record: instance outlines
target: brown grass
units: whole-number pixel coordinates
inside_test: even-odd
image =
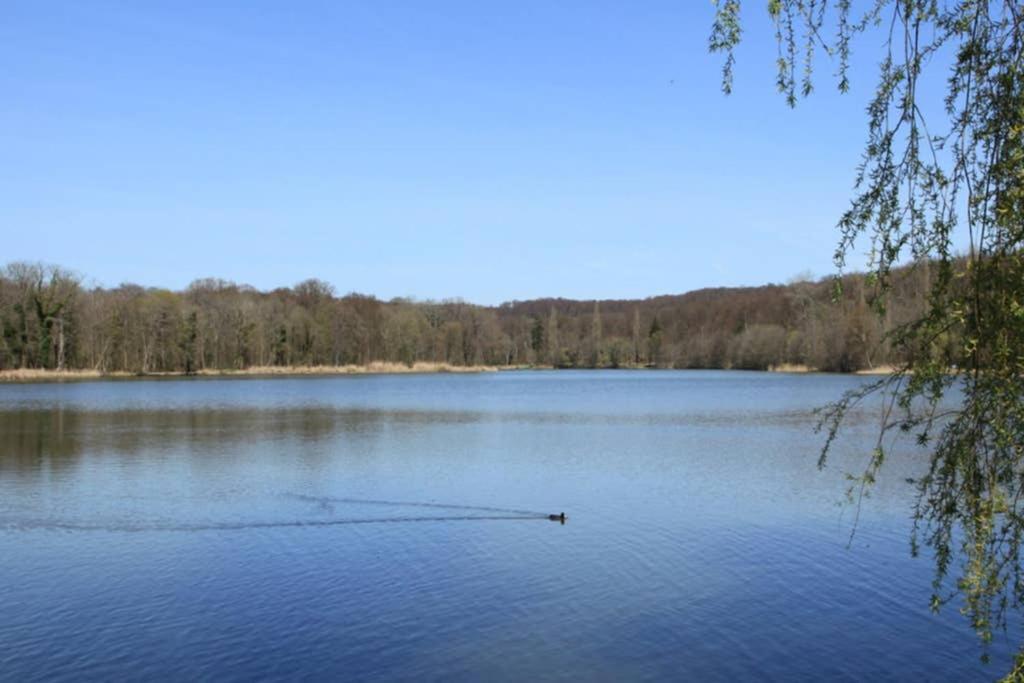
[[[397,374],[450,372],[455,373],[472,373],[498,370],[494,366],[456,366],[445,363],[429,362],[417,362],[410,366],[404,363],[384,362],[378,361],[365,365],[319,366],[258,366],[237,370],[204,369],[195,374],[206,376],[265,375],[335,375],[358,374]]]
[[[320,366],[260,366],[241,369],[205,369],[195,372],[197,376],[300,376],[323,375],[381,374],[442,373],[470,373],[495,371],[499,368],[491,366],[457,366],[444,363],[418,362],[411,365],[387,362],[374,362],[366,365]],[[120,371],[114,372],[102,372],[98,370],[75,370],[15,369],[11,370],[0,370],[0,382],[36,382],[144,377],[181,377],[186,375],[180,372],[164,372],[132,373]]]
[[[897,372],[897,367],[890,365],[880,365],[875,367],[859,370],[854,374],[863,375],[889,375]]]
[[[800,364],[785,363],[771,366],[767,369],[771,372],[790,373],[807,373],[816,372],[816,369],[808,365]]]
[[[811,373],[818,372],[817,368],[801,364],[781,364],[769,367],[769,371],[773,372],[790,373]],[[871,368],[867,368],[855,371],[851,374],[860,375],[888,375],[897,372],[897,367],[890,365],[880,365]]]
[[[461,373],[471,373],[531,369],[551,369],[551,366],[532,366],[524,365],[503,367],[491,366],[459,366],[434,362],[418,362],[410,366],[402,363],[384,362],[374,362],[367,365],[320,366],[258,366],[241,369],[205,369],[195,372],[196,376],[213,377],[277,376],[315,376],[369,374]],[[111,372],[102,372],[98,370],[74,370],[15,369],[0,371],[0,382],[40,382],[157,377],[184,377],[184,372],[162,372],[134,373],[121,371]],[[816,373],[816,368],[800,364],[780,364],[770,367],[768,371],[784,373]],[[860,375],[884,375],[894,373],[896,368],[889,365],[881,365],[873,368],[860,370],[854,373]]]
[[[102,373],[96,370],[64,370],[60,371],[39,369],[11,369],[0,371],[0,382],[20,382],[92,379],[103,377],[129,376],[129,373]]]

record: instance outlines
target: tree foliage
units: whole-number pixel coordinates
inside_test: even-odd
[[[908,433],[930,449],[929,472],[918,481],[912,548],[924,543],[935,556],[934,609],[955,598],[985,643],[997,627],[1005,626],[1008,610],[1024,606],[1021,545],[1024,534],[1024,264],[1021,249],[1024,232],[1024,5],[1016,0],[871,0],[857,11],[849,0],[769,0],[767,9],[776,29],[779,90],[791,106],[812,92],[814,62],[824,54],[836,65],[838,90],[848,90],[851,49],[858,36],[882,37],[877,88],[867,107],[867,141],[856,175],[856,195],[838,223],[840,238],[834,261],[842,269],[857,240],[868,239],[873,308],[883,318],[891,305],[894,275],[900,264],[913,263],[928,273],[927,303],[920,316],[890,328],[886,341],[904,361],[895,374],[838,400],[824,415],[830,445],[848,409],[878,391],[885,396],[885,427],[858,485],[869,486],[886,459],[886,433]],[[709,48],[726,53],[723,88],[731,89],[734,50],[741,40],[741,1],[718,0]],[[936,69],[945,79],[944,91],[922,85],[936,80]]]

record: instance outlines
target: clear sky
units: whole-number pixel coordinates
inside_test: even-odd
[[[802,271],[830,275],[838,215],[846,207],[866,130],[864,108],[875,77],[874,56],[855,65],[853,93],[839,97],[828,61],[819,63],[818,93],[792,111],[774,91],[774,36],[761,2],[747,3],[746,44],[739,54],[734,96],[720,94],[720,57],[706,52],[713,7],[707,0],[475,2],[471,1],[184,2],[7,0],[0,23],[0,263],[27,259],[62,264],[108,286],[129,282],[180,289],[197,277],[216,276],[267,289],[318,276],[344,291],[422,298],[460,297],[484,304],[537,297],[634,298],[714,286],[782,282]]]

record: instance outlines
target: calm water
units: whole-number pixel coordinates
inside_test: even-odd
[[[0,677],[7,680],[302,679],[339,680],[795,680],[990,680],[1005,670],[1010,646],[999,639],[988,667],[955,606],[936,617],[927,610],[931,561],[908,557],[910,490],[903,480],[921,468],[919,452],[895,458],[865,509],[852,546],[847,548],[851,511],[840,508],[845,472],[858,467],[874,436],[875,412],[858,413],[826,472],[814,468],[819,445],[810,411],[862,379],[746,373],[621,371],[276,379],[144,381],[0,386]],[[564,526],[545,518],[563,510],[570,518]]]

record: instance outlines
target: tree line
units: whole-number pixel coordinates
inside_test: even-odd
[[[479,365],[505,366],[532,365],[565,368],[607,368],[628,367],[765,369],[782,365],[801,365],[827,371],[849,372],[902,361],[886,339],[886,331],[921,316],[929,286],[928,263],[904,269],[883,318],[872,311],[872,288],[863,275],[846,275],[842,280],[798,278],[788,284],[757,287],[704,289],[684,294],[636,300],[585,301],[561,299],[514,301],[490,308],[461,301],[382,300],[358,293],[339,295],[331,284],[313,278],[291,287],[265,291],[218,279],[200,279],[181,292],[126,283],[112,288],[88,286],[80,275],[59,266],[18,262],[0,269],[0,368],[96,369],[102,372],[190,372],[272,366],[363,365],[378,361],[411,364],[422,361],[464,366]]]

